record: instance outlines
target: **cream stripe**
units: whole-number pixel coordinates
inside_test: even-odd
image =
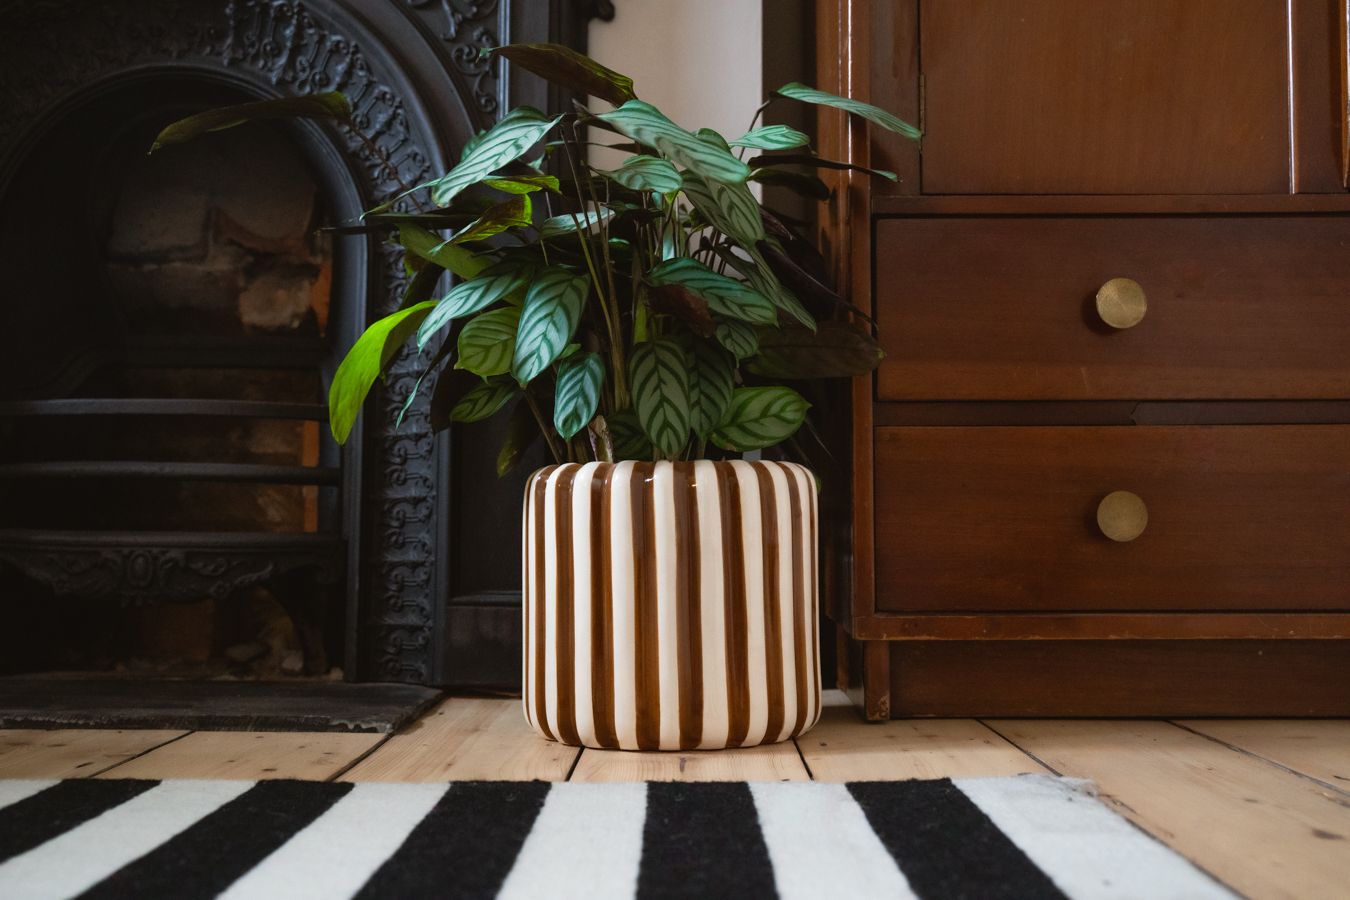
[[[725,744],[729,729],[726,683],[727,676],[725,604],[723,574],[723,539],[720,514],[721,504],[718,485],[723,476],[711,461],[699,461],[695,465],[698,512],[698,528],[701,552],[700,571],[703,706],[704,714],[703,733],[700,748],[722,748]]]
[[[780,624],[779,637],[782,662],[782,690],[784,713],[781,729],[778,735],[768,735],[769,739],[780,741],[789,737],[796,724],[797,712],[797,699],[795,642],[796,620],[794,605],[793,551],[795,527],[791,519],[791,502],[788,481],[792,473],[782,465],[769,465],[768,470],[775,494],[777,522],[773,524],[778,536],[778,574],[779,596],[772,601],[778,603]]]
[[[767,671],[764,605],[764,560],[762,552],[764,536],[760,495],[757,476],[749,463],[737,460],[731,463],[740,488],[747,610],[749,705],[749,725],[744,744],[750,746],[764,741],[768,715]]]
[[[522,673],[522,701],[525,718],[532,728],[539,729],[533,710],[534,696],[531,661],[536,651],[533,629],[533,615],[542,599],[535,596],[533,572],[539,561],[534,538],[533,518],[534,498],[539,472],[535,472],[530,477],[525,488],[522,518],[523,561],[522,572],[522,626],[523,632]]]
[[[674,482],[674,464],[659,461],[654,468],[651,485],[655,532],[655,556],[657,620],[661,636],[658,669],[660,704],[660,750],[674,750],[680,747],[678,648],[677,568],[680,563],[680,556],[690,548],[681,546],[675,534]]]
[[[229,887],[219,900],[269,900],[283,897],[287,900],[317,900],[353,896],[399,847],[448,790],[446,784],[396,784],[371,782],[356,784],[349,793]]]
[[[807,691],[809,707],[803,726],[807,730],[816,723],[821,713],[821,695],[820,674],[814,662],[818,657],[819,625],[818,588],[814,581],[816,548],[811,525],[816,495],[814,479],[809,470],[797,464],[790,464],[790,475],[796,480],[801,498],[802,520],[796,528],[804,549],[802,561],[802,582],[804,586],[805,626],[805,661],[808,666]]]
[[[916,897],[893,858],[871,828],[865,816],[844,785],[820,783],[769,783],[750,783],[762,834],[772,863],[777,894],[784,900],[816,900],[823,897],[860,898],[912,898]]]
[[[609,512],[611,519],[610,564],[614,598],[613,625],[615,730],[617,738],[624,747],[637,748],[636,689],[636,653],[635,586],[633,563],[632,480],[634,464],[631,460],[617,463],[611,477],[611,499]]]
[[[591,561],[591,489],[598,467],[598,463],[587,463],[578,470],[573,485],[571,513],[572,531],[573,607],[573,629],[575,650],[573,656],[575,717],[578,736],[583,744],[594,746],[596,742],[594,707],[591,701],[592,691],[591,655],[592,603],[596,590],[592,582]]]
[[[1149,897],[1182,897],[1197,900],[1235,896],[1182,858],[1099,803],[1083,785],[1045,775],[1026,775],[1014,777],[954,780],[954,784],[984,812],[997,827],[1067,895],[1084,900]]]
[[[69,897],[80,893],[137,859],[256,785],[251,781],[173,781],[159,785],[0,865],[0,883],[5,897],[40,900]]]
[[[603,900],[635,897],[646,813],[646,787],[644,783],[604,784],[554,784],[497,897],[524,900],[546,897],[555,900]]]
[[[559,736],[558,725],[560,718],[558,708],[558,643],[559,639],[558,620],[558,559],[556,502],[558,481],[569,470],[569,466],[560,466],[549,475],[544,488],[544,507],[545,537],[543,549],[543,560],[545,576],[542,609],[544,617],[545,633],[543,652],[543,661],[545,672],[545,707],[548,729],[554,736]]]

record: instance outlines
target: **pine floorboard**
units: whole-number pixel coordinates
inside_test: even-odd
[[[362,781],[549,780],[848,780],[994,776],[1046,771],[1095,780],[1106,803],[1242,894],[1256,898],[1343,898],[1350,872],[1350,721],[1336,720],[911,720],[864,724],[839,693],[831,692],[820,724],[797,741],[740,751],[652,753],[577,750],[538,738],[523,721],[518,700],[454,696],[396,735],[317,733],[58,730],[0,730],[0,778],[289,778]]]

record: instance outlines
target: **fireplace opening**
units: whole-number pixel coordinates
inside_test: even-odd
[[[11,287],[0,317],[14,350],[6,367],[0,416],[0,593],[0,673],[97,672],[140,678],[245,679],[341,678],[347,652],[341,455],[327,434],[322,403],[335,352],[330,320],[354,311],[334,309],[334,241],[318,228],[332,219],[322,180],[289,127],[253,124],[146,155],[155,134],[168,121],[202,108],[255,98],[225,84],[180,74],[128,79],[62,111],[27,149],[0,189],[0,258]]]

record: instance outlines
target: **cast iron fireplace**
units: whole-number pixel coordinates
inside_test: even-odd
[[[0,615],[14,621],[14,603],[142,605],[150,611],[206,595],[228,605],[245,589],[268,584],[284,599],[315,675],[325,646],[348,680],[509,687],[518,677],[518,480],[492,481],[496,442],[491,426],[434,435],[423,391],[397,422],[419,368],[405,353],[376,391],[346,448],[335,447],[323,426],[323,393],[337,361],[368,321],[398,307],[405,279],[400,252],[364,235],[314,238],[312,227],[270,244],[211,207],[206,249],[172,233],[151,237],[159,256],[145,262],[143,244],[110,261],[109,223],[121,215],[116,188],[149,164],[126,153],[167,121],[203,107],[245,100],[340,89],[352,99],[360,135],[317,123],[272,127],[262,137],[290,145],[314,188],[313,224],[338,223],[447,167],[465,141],[511,103],[558,108],[570,98],[481,60],[480,49],[512,41],[551,40],[579,45],[593,4],[545,0],[121,0],[93,5],[64,0],[1,4],[0,104],[0,258],[5,274],[0,321],[15,350],[0,362],[0,436],[9,445],[0,464]],[[249,298],[238,317],[213,320],[209,302],[180,315],[172,300],[148,314],[140,272],[178,273],[192,253],[194,271],[234,271],[216,258],[220,246],[240,255]],[[254,507],[281,510],[264,523],[239,520],[203,533],[181,508],[170,530],[146,527],[153,496],[193,497],[201,508],[230,509],[217,498],[246,485]],[[162,446],[140,457],[89,458],[91,448],[120,428],[139,451],[155,432],[200,434],[171,458]],[[240,434],[264,445],[234,452]]]

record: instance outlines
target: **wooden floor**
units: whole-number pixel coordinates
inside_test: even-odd
[[[1239,892],[1255,898],[1350,898],[1350,721],[1296,720],[911,720],[872,725],[861,722],[839,694],[833,692],[820,725],[797,742],[739,751],[666,753],[580,751],[537,738],[524,723],[517,700],[453,697],[395,736],[320,733],[133,731],[0,731],[0,778],[288,778],[355,781],[544,780],[852,780],[990,776],[1044,771],[1096,781],[1105,802]]]

